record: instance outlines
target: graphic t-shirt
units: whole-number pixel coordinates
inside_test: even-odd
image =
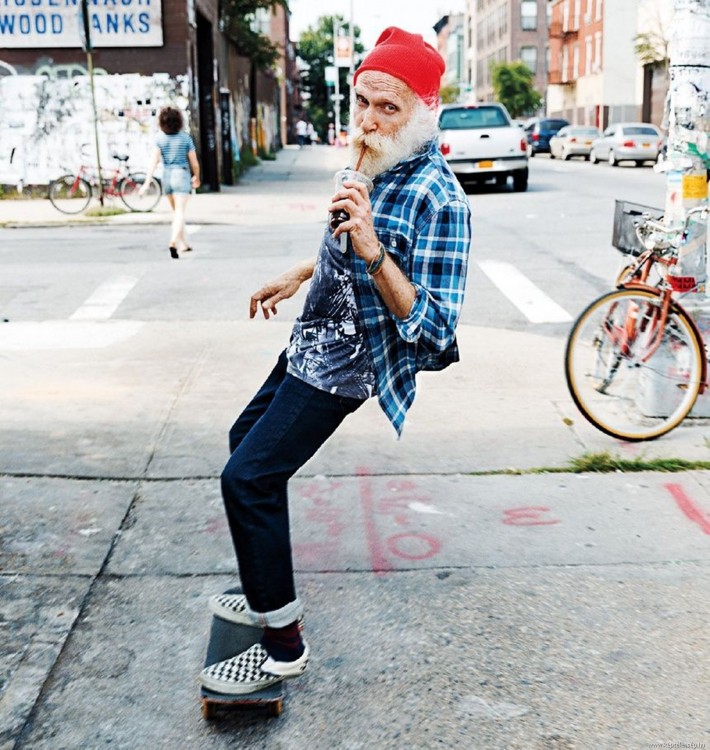
[[[301,316],[296,320],[287,352],[289,373],[317,388],[337,395],[365,399],[373,395],[375,390],[375,377],[359,321],[352,281],[350,262],[352,248],[346,254],[340,251],[338,240],[333,240],[330,230],[326,228],[319,255]]]

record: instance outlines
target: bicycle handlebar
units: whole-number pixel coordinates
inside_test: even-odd
[[[651,218],[650,214],[642,214],[642,220],[636,226],[637,233],[647,228],[667,235],[680,235],[685,233],[693,216],[697,214],[707,214],[709,209],[707,204],[705,204],[689,209],[682,225],[665,225]]]

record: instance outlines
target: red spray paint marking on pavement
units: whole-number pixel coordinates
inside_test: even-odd
[[[503,511],[504,518],[502,523],[507,525],[526,526],[553,525],[560,523],[560,519],[544,518],[543,514],[551,512],[550,508],[541,506],[525,506],[527,507],[511,508]]]
[[[360,478],[360,490],[361,504],[363,511],[365,531],[372,569],[377,575],[383,575],[393,569],[384,554],[375,521],[375,506],[371,483],[368,478],[369,472],[364,467],[358,467],[357,474]]]
[[[440,551],[441,547],[441,541],[429,534],[418,532],[416,533],[403,533],[390,536],[387,540],[387,546],[391,553],[406,560],[413,561],[418,561],[430,559]],[[411,547],[413,540],[419,547],[423,541],[424,549],[418,552],[405,549],[402,543],[406,540]]]
[[[701,529],[706,535],[710,535],[710,517],[690,499],[683,489],[679,484],[670,484],[665,484],[666,489],[670,492],[679,507],[689,520],[699,525]]]

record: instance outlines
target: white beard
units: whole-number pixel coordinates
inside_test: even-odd
[[[359,171],[371,178],[386,171],[417,152],[438,134],[438,119],[436,111],[428,107],[422,102],[418,102],[410,120],[391,136],[383,136],[377,133],[365,134],[361,127],[356,127],[352,135],[350,147],[351,155],[351,163],[354,167],[359,160],[362,146],[367,146]]]

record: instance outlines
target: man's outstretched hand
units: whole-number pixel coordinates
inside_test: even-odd
[[[315,259],[302,263],[287,271],[275,279],[267,283],[253,294],[250,299],[250,306],[249,315],[251,319],[255,317],[260,306],[265,319],[269,319],[270,315],[277,315],[276,305],[282,301],[291,297],[298,291],[302,283],[311,278],[315,265]]]

